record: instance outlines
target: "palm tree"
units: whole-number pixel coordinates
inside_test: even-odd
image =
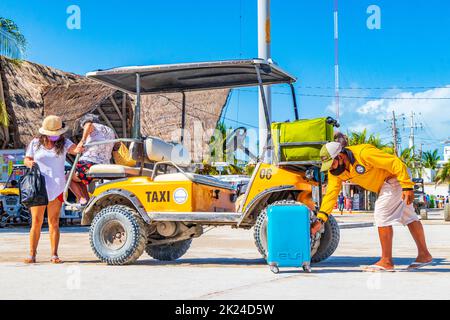
[[[436,184],[449,183],[450,185],[450,161],[446,162],[443,167],[439,169],[437,174],[435,178],[435,182]]]
[[[438,161],[440,160],[440,156],[438,156],[438,151],[436,148],[433,152],[429,151],[424,152],[422,158],[423,167],[435,170],[437,167]]]
[[[422,175],[421,174],[420,165],[421,161],[420,157],[415,153],[414,148],[414,147],[410,148],[406,148],[401,152],[400,156],[399,156],[406,165],[411,171],[413,177]]]
[[[13,59],[20,59],[24,53],[26,48],[27,42],[25,38],[21,32],[19,28],[12,20],[2,17],[0,17],[0,54],[3,54]]]
[[[0,53],[14,59],[21,59],[24,53],[27,43],[25,37],[21,33],[17,25],[12,20],[0,17]],[[9,143],[9,121],[4,94],[1,74],[0,76],[0,140],[4,140],[0,147],[3,148]]]
[[[379,135],[376,135],[372,134],[368,135],[366,129],[364,129],[364,130],[360,132],[354,131],[350,133],[349,141],[349,145],[368,144],[370,144],[388,153],[393,154],[394,152],[393,148],[392,143],[383,143]]]

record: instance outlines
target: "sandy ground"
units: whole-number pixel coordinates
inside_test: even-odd
[[[379,253],[379,247],[376,229],[372,227],[342,229],[340,246],[331,259],[313,267],[313,273],[306,274],[297,270],[288,269],[277,275],[271,273],[254,246],[252,231],[236,230],[227,227],[217,228],[194,240],[191,248],[186,255],[176,262],[166,263],[156,261],[144,254],[135,265],[117,267],[107,266],[99,262],[91,251],[86,228],[64,228],[61,238],[60,255],[66,262],[62,265],[53,265],[48,262],[50,256],[48,234],[43,232],[39,249],[38,264],[29,266],[21,262],[28,250],[28,229],[0,229],[0,299],[222,299],[425,299],[450,299],[450,223],[443,223],[440,211],[431,215],[432,220],[424,221],[425,228],[430,250],[435,258],[436,264],[415,272],[406,272],[405,268],[414,258],[416,253],[413,241],[406,228],[395,227],[394,251],[398,272],[392,273],[374,274],[361,272],[360,266],[375,262]],[[337,216],[338,221],[345,224],[371,221],[371,214]]]

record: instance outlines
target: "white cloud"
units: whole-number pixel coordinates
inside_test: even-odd
[[[418,126],[422,121],[426,131],[418,131],[418,134],[429,136],[433,139],[443,139],[450,136],[450,85],[445,88],[440,88],[432,89],[420,92],[401,92],[395,91],[394,95],[392,91],[383,93],[383,98],[369,101],[356,109],[354,120],[362,123],[357,125],[350,125],[347,127],[363,128],[369,125],[376,130],[372,133],[380,133],[385,131],[386,125],[384,121],[391,118],[393,110],[400,117],[403,113],[406,118],[405,125],[409,125],[409,117],[412,111],[416,114],[415,118]],[[399,99],[387,99],[387,97],[393,97]]]
[[[374,114],[379,113],[384,105],[385,100],[383,99],[379,100],[368,101],[367,103],[366,103],[361,107],[356,110],[359,114]]]

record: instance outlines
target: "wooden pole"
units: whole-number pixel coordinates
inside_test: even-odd
[[[97,109],[103,119],[114,132],[116,137],[118,137],[117,133],[114,127],[101,108],[101,107],[100,105]]]
[[[6,123],[6,126],[2,126],[2,132],[4,136],[4,140],[5,139],[2,145],[2,149],[4,149],[7,145],[9,142],[9,125],[10,124]],[[3,85],[1,73],[0,74],[0,103],[3,103],[5,107],[6,117],[8,117],[7,111],[6,108],[6,98],[5,100]]]
[[[123,93],[122,104],[122,118],[123,136],[125,138],[127,138],[127,107],[127,94],[125,93]]]

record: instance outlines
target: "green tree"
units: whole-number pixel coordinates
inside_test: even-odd
[[[229,150],[228,150],[226,145],[227,141],[227,136],[232,130],[231,128],[227,129],[224,123],[218,123],[214,135],[210,138],[209,149],[209,153],[204,163],[204,169],[198,172],[204,174],[218,174],[217,170],[213,167],[211,165],[212,162],[219,162],[226,161],[229,165],[226,171],[232,174],[243,174],[246,170],[237,164],[238,162],[234,154],[230,154]]]
[[[18,59],[22,58],[26,48],[27,43],[25,38],[20,31],[18,26],[11,20],[0,16],[0,54],[4,54],[13,59]],[[1,74],[0,76],[0,140],[4,141],[0,147],[5,148],[9,141],[9,121],[3,89]]]
[[[432,151],[427,151],[423,153],[422,158],[422,163],[425,168],[427,168],[435,170],[437,167],[438,161],[440,160],[440,156],[438,156],[438,150],[436,149]]]
[[[22,55],[25,51],[27,43],[26,39],[22,33],[16,23],[9,19],[0,16],[0,30],[5,36],[0,37],[1,45],[11,52],[15,52],[18,48]],[[20,58],[20,56],[11,56],[11,58]],[[13,39],[13,41],[9,41],[8,37]]]
[[[401,153],[399,157],[401,158],[406,165],[411,171],[413,177],[419,176],[421,175],[420,166],[421,160],[419,156],[415,153],[414,147],[410,148],[405,148]]]
[[[446,183],[450,184],[450,161],[446,162],[443,167],[439,169],[435,178],[435,183],[437,184],[441,184]]]
[[[364,131],[358,132],[356,131],[350,132],[348,141],[350,146],[353,145],[366,144],[370,144],[388,153],[393,154],[394,152],[393,148],[392,143],[383,143],[379,135],[370,134],[369,136],[366,129],[362,130]]]

